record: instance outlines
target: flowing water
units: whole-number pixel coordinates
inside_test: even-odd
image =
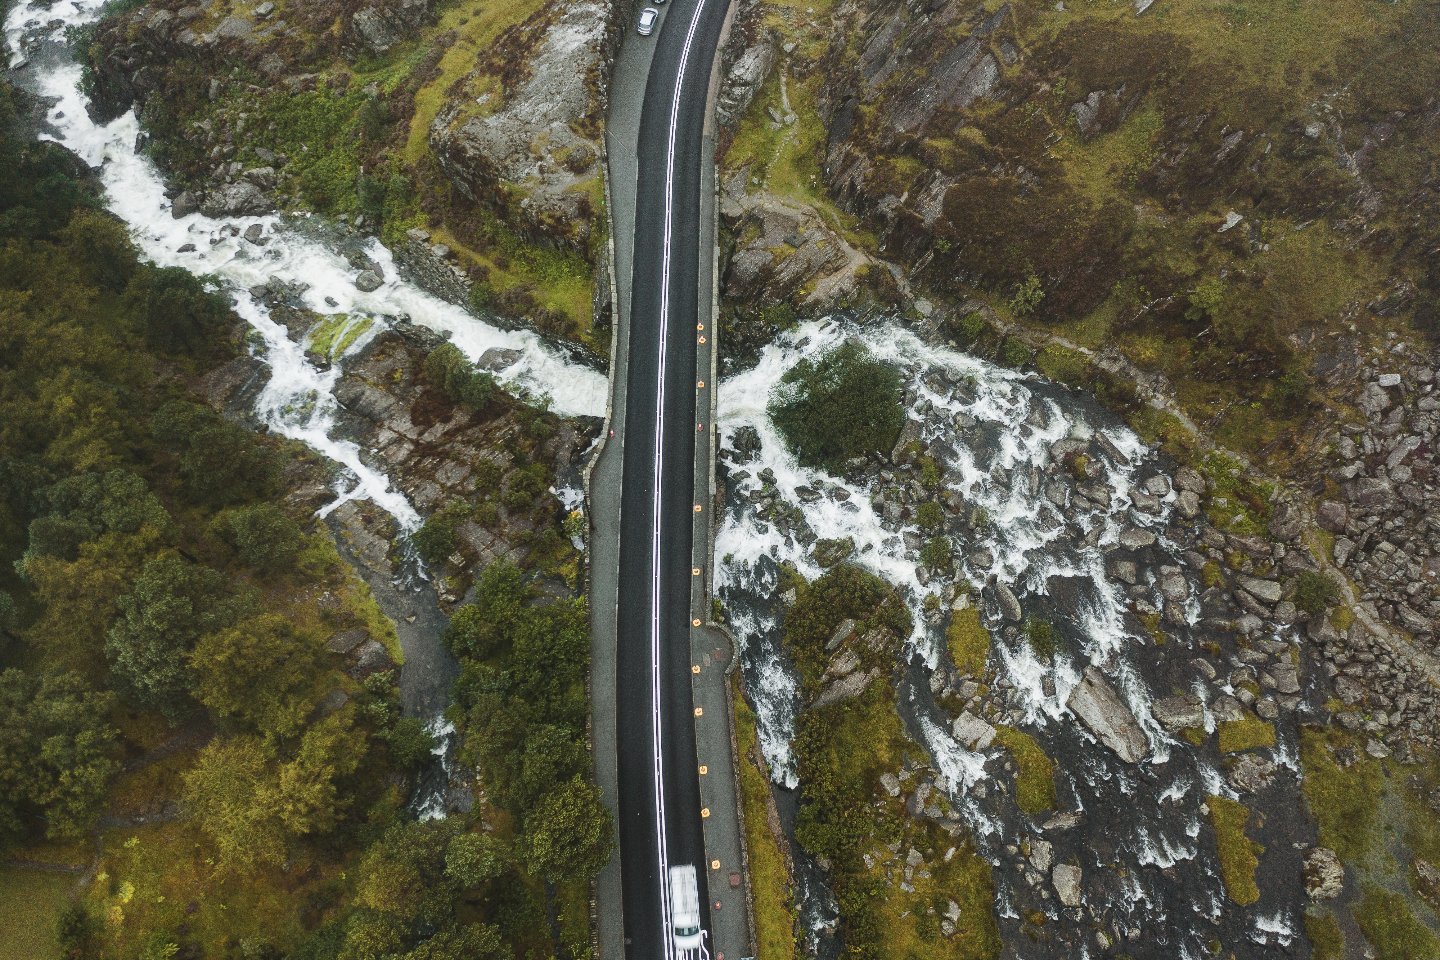
[[[939,786],[994,868],[997,904],[1016,957],[1103,955],[1078,910],[1062,910],[1015,847],[1041,837],[1083,870],[1085,904],[1133,957],[1199,957],[1217,936],[1241,956],[1263,956],[1290,943],[1297,906],[1288,891],[1267,890],[1249,916],[1228,907],[1213,855],[1200,838],[1205,797],[1236,795],[1204,753],[1167,735],[1150,714],[1152,688],[1169,695],[1179,653],[1199,649],[1199,586],[1191,570],[1184,573],[1185,596],[1165,622],[1172,646],[1163,650],[1133,610],[1137,591],[1162,610],[1154,569],[1182,552],[1167,523],[1176,496],[1154,451],[1090,402],[1047,382],[931,345],[892,324],[862,325],[831,318],[804,324],[764,350],[756,366],[721,383],[721,457],[729,504],[717,541],[717,587],[743,645],[742,665],[757,711],[761,744],[782,797],[797,784],[792,746],[799,685],[780,644],[782,606],[775,596],[779,564],[788,563],[809,579],[824,573],[809,548],[818,540],[853,540],[855,562],[902,590],[915,620],[898,689],[899,710],[911,735],[926,747]],[[791,456],[765,409],[784,372],[852,337],[904,372],[908,426],[901,438],[922,443],[941,474],[938,491],[920,490],[914,472],[874,466],[854,480],[804,468]],[[954,718],[936,702],[950,678],[941,657],[946,611],[975,597],[994,636],[992,655],[1010,724],[1026,729],[1058,763],[1060,807],[1079,815],[1048,826],[1021,815],[1011,795],[994,787],[1001,750],[968,750],[949,731]],[[1075,721],[1066,703],[1088,664],[1099,668],[1132,711],[1148,742],[1148,758],[1127,764]],[[943,495],[962,505],[970,520],[948,525],[955,551],[954,569],[931,573],[918,562],[925,534],[899,505]],[[1053,658],[1039,657],[1020,629],[1004,629],[995,586],[1012,588],[1026,614],[1052,623],[1061,637]],[[1139,541],[1167,559],[1140,566],[1140,586],[1128,587],[1108,574],[1107,557]],[[815,952],[828,956],[836,947],[826,933],[834,907],[823,890],[801,905]],[[1034,908],[1046,914],[1048,928],[1073,934],[1068,948],[1030,944],[1018,918]],[[1294,732],[1283,728],[1271,761],[1293,775]],[[1090,468],[1086,478],[1061,461],[1083,450]],[[815,866],[799,858],[803,886],[816,887]]]
[[[1143,529],[1164,541],[1170,494],[1151,514],[1132,510],[1136,485],[1155,472],[1155,457],[1134,436],[1065,391],[951,351],[934,348],[892,325],[860,329],[834,320],[808,323],[767,349],[756,366],[722,383],[719,416],[729,464],[729,508],[717,541],[717,584],[744,642],[744,669],[757,709],[762,747],[782,788],[797,785],[790,743],[798,703],[797,685],[779,643],[778,564],[787,561],[811,578],[822,573],[806,546],[817,538],[854,538],[857,562],[905,591],[916,621],[899,706],[909,729],[927,748],[944,789],[994,865],[1000,914],[1013,921],[1019,904],[1034,901],[1034,884],[1005,846],[1043,832],[1085,869],[1087,904],[1136,956],[1191,957],[1223,927],[1226,943],[1246,957],[1244,943],[1283,948],[1294,934],[1295,905],[1268,889],[1248,920],[1231,919],[1213,862],[1198,842],[1204,796],[1230,793],[1219,772],[1161,730],[1148,710],[1156,653],[1128,610],[1126,593],[1106,575],[1105,553],[1127,530]],[[366,251],[388,279],[372,294],[354,287],[355,269],[304,218],[172,216],[162,176],[138,148],[141,131],[133,111],[104,126],[91,121],[65,31],[97,20],[104,0],[30,0],[15,5],[5,23],[6,42],[29,62],[18,79],[47,103],[48,134],[98,170],[108,207],[128,224],[144,257],[218,279],[263,344],[257,351],[271,371],[255,413],[276,432],[305,443],[345,468],[336,500],[371,499],[408,531],[420,522],[411,504],[355,444],[332,436],[340,366],[318,367],[248,290],[276,279],[303,284],[304,305],[318,313],[372,321],[347,351],[360,350],[390,318],[404,317],[447,334],[473,360],[492,348],[517,350],[520,358],[500,376],[510,390],[549,397],[554,410],[565,415],[601,415],[607,381],[529,333],[502,331],[398,278],[391,253],[373,240]],[[907,372],[909,413],[943,473],[943,485],[976,509],[971,529],[957,534],[956,569],[934,577],[917,566],[920,532],[874,496],[893,476],[854,481],[802,469],[789,455],[764,410],[771,390],[796,361],[854,335]],[[931,689],[943,639],[924,597],[936,593],[944,609],[962,583],[988,598],[997,582],[1015,590],[1027,612],[1050,618],[1062,632],[1062,653],[1043,662],[1023,639],[997,632],[994,650],[1016,723],[1028,728],[1061,764],[1061,802],[1082,815],[1083,823],[1063,834],[1029,822],[997,790],[985,790],[996,752],[972,752],[956,741]],[[1088,663],[1104,669],[1144,728],[1151,756],[1140,765],[1125,765],[1071,720],[1065,701]],[[1068,510],[1076,482],[1047,469],[1065,444],[1095,449],[1108,496]],[[821,874],[802,859],[799,886],[811,927],[821,932],[834,914]],[[753,429],[761,442],[757,464],[734,452],[741,428]],[[800,521],[777,522],[766,503],[802,510]],[[1041,907],[1053,925],[1080,922],[1050,902]],[[1275,757],[1292,769],[1295,747],[1283,737]],[[259,223],[268,242],[258,247],[240,235]],[[757,472],[760,463],[774,472],[769,484]],[[1195,642],[1185,629],[1176,630],[1181,645]],[[422,797],[424,816],[438,811]],[[1191,608],[1200,588],[1189,584]]]
[[[215,278],[232,298],[235,311],[259,337],[257,352],[271,374],[256,402],[255,415],[273,431],[306,444],[343,468],[335,499],[320,512],[323,516],[348,500],[369,499],[395,519],[402,536],[414,531],[422,520],[405,496],[354,442],[334,436],[337,405],[333,392],[342,372],[344,355],[334,364],[317,365],[249,289],[278,280],[297,290],[304,307],[352,329],[344,354],[359,352],[392,319],[405,318],[445,334],[473,361],[494,348],[516,351],[518,359],[498,376],[509,391],[533,399],[548,398],[551,408],[562,415],[603,415],[608,383],[600,372],[567,361],[564,355],[532,333],[503,331],[401,279],[391,253],[375,239],[367,242],[366,255],[382,269],[386,282],[371,293],[355,287],[356,270],[325,237],[325,225],[314,218],[173,216],[161,174],[139,148],[143,131],[133,110],[105,125],[92,121],[81,85],[82,71],[68,49],[72,30],[95,22],[103,13],[104,0],[31,0],[14,5],[5,21],[5,39],[12,52],[28,62],[15,78],[45,104],[46,136],[65,146],[98,172],[107,208],[127,224],[141,255],[156,264]],[[442,814],[455,730],[438,714],[426,719],[437,740],[437,761],[417,792],[415,808],[423,818]],[[241,236],[252,225],[260,225],[266,243],[257,246]],[[423,578],[423,571],[413,559],[403,564],[402,578]],[[443,690],[425,700],[444,704]]]

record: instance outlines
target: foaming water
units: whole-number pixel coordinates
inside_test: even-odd
[[[322,370],[247,291],[276,279],[295,285],[304,307],[323,316],[372,320],[368,332],[352,341],[346,353],[362,349],[389,318],[402,317],[447,335],[472,360],[495,348],[516,351],[519,358],[499,376],[508,389],[532,399],[547,398],[553,410],[566,415],[601,415],[605,408],[606,380],[599,372],[573,364],[533,333],[503,331],[401,279],[390,251],[373,238],[367,244],[366,255],[382,269],[386,281],[371,293],[355,287],[356,268],[318,237],[307,221],[274,216],[211,218],[197,212],[175,219],[159,171],[137,148],[142,132],[133,110],[103,126],[91,121],[81,85],[82,71],[65,50],[66,31],[98,20],[105,0],[66,0],[50,5],[32,1],[13,8],[5,24],[6,41],[18,54],[36,53],[43,59],[32,66],[34,92],[52,102],[46,114],[53,138],[98,171],[108,208],[126,223],[142,255],[154,263],[217,278],[234,300],[234,309],[263,339],[260,355],[272,373],[256,404],[256,414],[273,430],[304,443],[345,468],[346,482],[327,511],[350,499],[371,499],[408,531],[420,524],[415,510],[384,474],[366,464],[357,445],[332,436],[337,408],[333,393],[341,364]],[[241,237],[245,229],[259,225],[266,242],[259,246]]]
[[[811,580],[825,573],[811,548],[818,540],[853,541],[850,561],[897,587],[914,617],[896,704],[909,732],[927,748],[930,776],[993,866],[998,916],[1012,920],[1034,906],[1047,878],[1034,879],[1013,849],[1042,836],[1084,869],[1083,911],[1105,921],[1135,957],[1200,956],[1225,923],[1231,936],[1285,944],[1284,919],[1266,899],[1251,919],[1232,917],[1202,826],[1206,796],[1237,796],[1221,771],[1188,744],[1172,738],[1153,716],[1150,671],[1162,658],[1141,612],[1165,613],[1165,632],[1180,649],[1195,649],[1202,588],[1166,532],[1176,495],[1154,452],[1129,430],[1055,385],[928,343],[893,323],[867,325],[831,318],[802,324],[764,349],[756,365],[720,383],[719,420],[728,503],[717,541],[717,586],[742,646],[748,691],[756,705],[763,750],[779,785],[797,786],[792,750],[798,685],[780,641],[779,567],[787,563]],[[874,461],[843,477],[799,466],[768,416],[767,406],[789,369],[852,338],[901,371],[908,422],[896,460],[912,439],[922,446],[939,481],[921,490],[915,467]],[[1055,759],[1061,825],[1050,827],[1022,814],[997,774],[1007,755],[998,747],[972,751],[951,732],[952,715],[936,698],[951,676],[942,653],[946,610],[977,603],[993,637],[991,655],[1004,706],[995,722],[1022,726]],[[1075,718],[1067,704],[1090,667],[1098,669],[1135,717],[1149,749],[1141,763],[1125,763]],[[956,549],[950,569],[926,570],[919,549],[929,536],[913,519],[917,503],[946,501],[946,532]],[[998,599],[1009,590],[1025,615],[1049,621],[1060,635],[1055,655],[1040,657]],[[1086,922],[1042,899],[1039,906],[1058,928],[1071,924],[1070,955],[1088,955]],[[1271,760],[1293,770],[1295,748],[1283,735]],[[1024,947],[1017,937],[1016,956],[1050,956],[1041,945]],[[1110,564],[1135,556],[1123,582]],[[1171,569],[1165,595],[1158,580],[1161,563]],[[1216,728],[1207,708],[1204,727]]]

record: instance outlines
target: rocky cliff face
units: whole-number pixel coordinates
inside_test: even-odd
[[[512,28],[452,90],[447,104],[430,127],[429,142],[446,175],[467,196],[507,210],[514,220],[541,236],[586,249],[594,226],[601,147],[599,141],[603,115],[602,82],[604,44],[612,11],[594,0],[543,6],[534,16]]]
[[[607,304],[590,296],[602,231],[596,227],[603,204],[601,168],[605,73],[619,13],[595,0],[515,5],[491,0],[462,0],[434,10],[429,0],[352,0],[300,5],[154,0],[101,22],[88,49],[97,110],[109,117],[135,106],[144,124],[147,150],[167,173],[177,216],[198,208],[217,216],[299,210],[334,215],[398,248],[433,240],[429,256],[405,258],[427,268],[429,258],[443,261],[441,270],[417,269],[417,280],[439,276],[434,292],[517,323],[604,349]]]

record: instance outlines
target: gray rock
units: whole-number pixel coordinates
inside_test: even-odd
[[[194,213],[199,208],[199,204],[194,195],[189,191],[183,191],[172,200],[171,209],[172,218],[180,219]]]
[[[1318,524],[1324,529],[1333,533],[1343,533],[1347,526],[1349,518],[1349,510],[1345,504],[1337,501],[1326,500],[1319,503],[1316,512]]]
[[[1204,706],[1202,700],[1194,694],[1183,694],[1154,701],[1151,706],[1152,715],[1166,730],[1172,734],[1184,729],[1204,726]]]
[[[1343,888],[1345,875],[1343,865],[1335,852],[1325,847],[1314,847],[1305,856],[1303,871],[1306,892],[1312,900],[1327,900],[1336,898]]]
[[[1121,532],[1118,539],[1121,546],[1133,550],[1142,549],[1153,545],[1157,542],[1155,535],[1147,530],[1131,527]]]
[[[257,223],[251,225],[246,228],[243,235],[245,240],[254,245],[263,245],[268,241],[263,235],[263,226]]]
[[[211,190],[206,196],[200,208],[205,215],[216,218],[231,216],[258,216],[271,212],[273,206],[261,188],[251,181],[242,180]]]
[[[859,697],[879,674],[875,670],[860,672],[852,672],[825,687],[816,698],[811,707],[817,709]]]
[[[511,367],[519,361],[523,355],[521,351],[509,348],[493,347],[483,352],[475,365],[478,369],[490,372],[499,372]]]
[[[842,620],[824,647],[827,652],[832,652],[839,648],[842,644],[854,634],[856,623],[853,619],[847,618]]]
[[[326,648],[329,652],[342,655],[348,654],[370,637],[368,631],[363,628],[354,628],[337,633],[326,641]]]
[[[370,270],[364,270],[357,275],[354,281],[354,285],[362,292],[368,293],[379,289],[383,282],[382,278],[376,273]]]
[[[1047,874],[1053,866],[1053,845],[1048,841],[1036,838],[1030,841],[1029,859],[1032,866],[1039,874]]]
[[[1126,762],[1136,763],[1148,756],[1149,746],[1143,731],[1123,700],[1095,666],[1087,666],[1081,681],[1072,689],[1066,705],[1090,731],[1099,740]]]
[[[1276,770],[1276,764],[1258,754],[1248,753],[1237,758],[1231,763],[1227,778],[1230,784],[1238,791],[1244,793],[1254,793],[1264,789],[1274,781]]]
[[[1024,616],[1022,608],[1018,599],[1012,590],[1004,584],[997,581],[993,587],[996,600],[1001,609],[1001,613],[1007,621],[1014,623],[1022,622]]]
[[[987,749],[993,741],[996,733],[994,726],[966,710],[960,714],[953,724],[952,731],[956,739],[972,751],[979,751]]]
[[[1081,903],[1081,886],[1083,875],[1080,867],[1072,864],[1056,864],[1051,872],[1051,879],[1058,899],[1065,907],[1078,907]]]
[[[1283,598],[1283,590],[1279,582],[1241,575],[1237,579],[1239,586],[1252,596],[1261,601],[1270,604],[1278,603]]]

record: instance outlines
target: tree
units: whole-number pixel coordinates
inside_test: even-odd
[[[0,673],[0,845],[18,839],[43,822],[47,837],[69,839],[82,835],[102,808],[110,779],[118,769],[116,733],[107,720],[114,698],[87,688],[78,676],[68,673],[33,676],[14,668]]]
[[[196,355],[213,354],[223,333],[235,321],[227,299],[219,293],[207,289],[205,282],[181,267],[146,267],[137,272],[128,285],[123,300],[124,306],[137,318],[142,335],[152,348],[169,353]]]
[[[279,507],[269,502],[223,511],[212,523],[212,532],[234,549],[239,560],[265,577],[287,572],[292,569],[305,543],[305,536],[299,525]]]
[[[547,882],[556,883],[566,880],[590,880],[604,867],[614,847],[614,827],[594,785],[577,775],[569,783],[558,786],[526,815],[520,851],[529,872]]]
[[[278,756],[272,744],[252,735],[240,735],[213,742],[202,750],[194,767],[185,775],[185,804],[199,826],[215,844],[223,869],[244,873],[262,865],[277,865],[285,860],[293,843],[301,837],[327,832],[336,825],[343,805],[339,798],[338,780],[355,772],[365,753],[364,735],[354,730],[346,713],[336,713],[320,721],[307,730],[293,759],[285,760]]]
[[[361,908],[397,917],[408,926],[419,924],[434,928],[443,925],[452,916],[458,887],[446,876],[446,852],[458,828],[448,820],[400,823],[385,832],[366,852],[359,866],[355,900]]]
[[[482,660],[492,657],[511,642],[511,635],[526,613],[525,604],[529,596],[521,572],[512,564],[501,561],[492,563],[485,569],[476,585],[475,600],[456,612],[444,636],[446,644],[456,656]]]
[[[106,655],[114,677],[121,689],[141,704],[175,713],[186,700],[195,681],[187,663],[187,654],[202,635],[233,623],[236,610],[229,597],[225,578],[216,571],[193,564],[169,554],[147,560],[130,592],[118,600],[121,615],[106,637]]]
[[[261,865],[277,865],[285,860],[290,836],[279,819],[274,816],[266,798],[273,773],[273,754],[258,737],[238,736],[213,742],[201,751],[194,766],[185,775],[185,803],[196,823],[209,837],[216,847],[222,868],[243,873]]]
[[[267,497],[275,491],[280,477],[280,463],[275,452],[242,427],[225,420],[213,411],[197,404],[177,400],[166,403],[152,417],[151,428],[154,438],[179,453],[179,473],[187,496],[195,503],[220,508],[243,500]]]
[[[315,686],[321,671],[319,642],[297,630],[288,618],[275,614],[266,614],[202,637],[187,657],[196,679],[195,697],[219,718],[233,720],[262,735],[285,739],[297,733],[317,701]]]
[[[840,473],[849,460],[871,453],[889,453],[897,441],[906,418],[899,374],[895,368],[873,357],[861,342],[850,339],[816,360],[804,359],[780,379],[767,410],[789,447],[804,466]]]
[[[458,834],[452,839],[445,853],[445,874],[462,889],[473,889],[499,877],[509,864],[509,852],[504,843],[493,834],[472,832]]]

